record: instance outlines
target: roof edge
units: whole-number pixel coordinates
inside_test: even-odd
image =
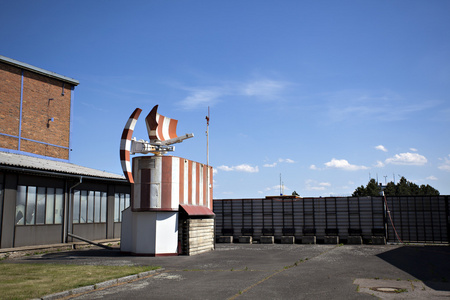
[[[79,81],[75,79],[58,74],[38,67],[9,58],[4,56],[0,55],[0,61],[20,68],[40,74],[44,75],[63,81],[71,84],[75,86],[79,85]]]

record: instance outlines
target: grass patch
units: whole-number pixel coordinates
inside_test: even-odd
[[[35,298],[79,287],[90,285],[117,278],[156,269],[160,267],[146,266],[102,266],[80,265],[44,264],[22,264],[0,263],[0,299],[26,299]]]

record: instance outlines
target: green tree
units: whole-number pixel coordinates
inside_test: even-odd
[[[390,182],[385,186],[384,190],[385,196],[431,196],[440,195],[439,191],[429,185],[421,185],[420,187],[416,184],[407,180],[405,177],[401,177],[401,178],[397,184]],[[359,196],[379,196],[381,192],[381,186],[376,183],[375,179],[370,179],[366,187],[362,186],[356,188],[352,195],[356,197]]]
[[[435,196],[440,195],[439,191],[427,184],[428,185],[421,185],[420,188],[419,193],[420,191],[420,195],[424,195]]]
[[[396,189],[396,195],[394,196],[400,196],[398,195],[406,196],[411,195],[410,187],[409,183],[406,179],[405,177],[401,177],[401,178],[397,184]]]
[[[369,196],[380,196],[381,190],[381,188],[374,179],[370,179],[366,187],[362,186],[358,187],[353,193],[352,196],[356,197]]]

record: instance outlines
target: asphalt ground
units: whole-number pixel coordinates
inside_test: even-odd
[[[25,263],[60,263],[90,265],[147,265],[160,266],[164,269],[144,278],[76,295],[70,296],[71,299],[263,299],[439,299],[450,297],[450,246],[349,245],[224,244],[217,244],[215,251],[193,256],[161,257],[148,257],[123,255],[117,250],[108,250],[95,248],[53,253],[8,259],[8,262]]]

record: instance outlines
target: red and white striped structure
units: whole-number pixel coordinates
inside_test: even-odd
[[[172,119],[159,114],[157,111],[158,105],[155,105],[145,119],[150,140],[150,143],[161,142],[165,145],[164,141],[167,141],[171,139],[177,138],[176,130],[178,121],[176,119]]]
[[[178,233],[179,211],[184,211],[184,215],[213,219],[212,205],[213,197],[212,189],[213,167],[179,157],[162,155],[170,151],[174,151],[174,147],[169,145],[181,142],[186,139],[193,137],[193,133],[178,137],[176,133],[177,120],[165,117],[157,113],[157,104],[145,119],[149,136],[150,142],[142,140],[136,141],[132,136],[136,122],[142,110],[137,108],[130,117],[122,134],[120,149],[121,164],[125,175],[131,184],[131,207],[124,210],[122,215],[121,238],[121,251],[146,255],[177,255],[179,251]],[[202,239],[198,243],[206,243],[206,245],[196,246],[206,251],[212,250],[214,238],[213,227],[210,235],[201,231]],[[134,157],[130,165],[130,155],[135,153],[152,153],[156,155]],[[213,225],[213,221],[205,223]]]
[[[172,156],[142,156],[133,158],[133,175],[136,182],[132,186],[132,200],[131,207],[133,211],[179,211],[179,205],[203,206],[212,210],[212,203],[213,197],[212,188],[213,168],[209,166],[183,158]]]
[[[120,146],[120,158],[123,172],[126,178],[130,183],[134,183],[131,167],[130,158],[131,141],[135,126],[140,114],[143,110],[137,107],[131,115],[124,128],[121,139]]]

